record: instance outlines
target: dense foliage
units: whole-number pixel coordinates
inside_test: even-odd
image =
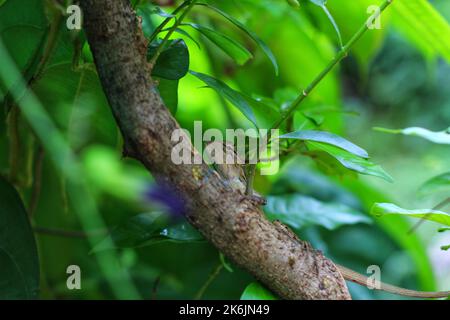
[[[377,1],[303,0],[179,1],[168,7],[161,1],[132,1],[149,42],[148,55],[161,97],[183,128],[193,131],[194,121],[203,121],[203,129],[280,128],[281,172],[272,176],[255,175],[254,189],[268,198],[264,211],[270,220],[279,219],[331,259],[365,274],[369,265],[381,266],[383,281],[411,288],[431,290],[450,286],[449,264],[450,224],[448,192],[450,188],[450,25],[450,2],[443,0],[397,0],[380,16],[380,29],[368,30],[351,49],[347,45],[373,12],[367,9]],[[66,29],[68,1],[0,0],[0,269],[0,298],[127,298],[158,299],[171,298],[276,299],[244,271],[234,266],[181,217],[177,203],[165,200],[165,191],[156,185],[148,172],[136,161],[121,157],[123,142],[96,73],[92,54],[83,31]],[[349,283],[350,290],[354,299],[399,298]],[[68,266],[80,266],[82,290],[67,289]],[[343,59],[348,50],[348,57],[335,67],[327,68],[336,56]]]

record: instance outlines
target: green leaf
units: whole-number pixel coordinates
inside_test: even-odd
[[[322,8],[330,22],[332,23],[333,27],[335,30],[338,37],[339,43],[342,48],[343,46],[342,36],[338,25],[326,6],[327,0],[310,0],[312,3]]]
[[[243,113],[245,117],[249,120],[257,127],[257,122],[250,103],[249,104],[249,99],[253,100],[256,105],[257,101],[245,96],[241,93],[233,89],[226,84],[220,80],[214,78],[205,74],[190,71],[190,73],[202,81],[217,92],[221,96],[223,97],[239,109]]]
[[[320,150],[330,155],[340,162],[344,167],[348,169],[365,175],[369,175],[381,178],[389,182],[393,181],[392,177],[388,173],[382,169],[382,167],[371,162],[366,159],[361,158],[357,156],[339,148],[335,147],[331,145],[321,143],[308,141],[307,144],[308,146],[312,147],[312,150]]]
[[[441,250],[447,251],[450,250],[450,245],[444,245],[446,246],[441,246]]]
[[[279,300],[274,294],[260,284],[256,282],[252,282],[254,283],[249,284],[244,291],[240,299],[243,300]]]
[[[420,187],[419,192],[423,193],[427,193],[436,191],[447,187],[448,189],[450,186],[450,172],[445,173],[432,178],[426,182]]]
[[[328,132],[307,130],[303,130],[286,134],[279,137],[281,139],[294,139],[308,141],[312,141],[324,143],[332,145],[338,147],[351,153],[359,157],[365,158],[369,158],[368,152],[363,149],[349,141],[337,135]]]
[[[253,58],[253,55],[243,46],[236,41],[224,34],[218,32],[218,31],[196,24],[192,23],[184,24],[190,26],[198,31],[212,42],[221,49],[235,61],[238,65],[243,65]]]
[[[168,80],[160,78],[158,79],[159,83],[157,88],[166,106],[170,111],[172,115],[175,115],[177,111],[178,107],[178,94],[179,80]]]
[[[279,220],[298,230],[308,226],[318,225],[330,230],[333,230],[345,225],[361,223],[371,223],[370,218],[355,209],[339,203],[324,203],[314,198],[297,194],[291,194],[283,196],[269,196],[267,199],[267,204],[263,209],[270,220]]]
[[[189,61],[190,63],[189,51],[185,42],[181,39],[169,41],[166,49],[164,49],[157,60],[151,75],[170,80],[178,80],[184,77],[187,73],[189,69]],[[161,41],[156,41],[149,46],[147,56],[149,60],[155,55],[158,48],[161,44]]]
[[[167,227],[163,227],[167,222],[167,215],[157,212],[151,212],[137,215],[129,219],[112,230],[108,238],[99,243],[93,250],[95,252],[117,248],[133,248],[153,245],[154,244],[168,241],[173,242],[192,242],[203,241],[203,238],[193,227],[186,223],[182,223]],[[109,245],[113,243],[113,248]]]
[[[0,280],[0,300],[9,299],[35,299],[38,297],[39,284],[39,262],[35,240],[28,218],[26,211],[18,193],[10,184],[0,177]]]
[[[440,233],[450,231],[450,227],[444,227],[446,228],[442,228],[438,229],[439,234]]]
[[[45,15],[43,2],[40,0],[27,0],[25,4],[23,0],[10,0],[3,3],[0,8],[0,38],[17,66],[23,72],[26,82],[31,78],[37,66],[37,63],[42,55],[46,36],[47,21]],[[19,79],[12,79],[10,83],[15,83]],[[5,93],[11,88],[2,88]],[[23,9],[26,5],[26,10]]]
[[[430,209],[409,210],[402,208],[390,203],[375,203],[371,210],[371,214],[375,216],[379,217],[387,215],[401,215],[406,216],[423,219],[440,223],[445,225],[450,226],[450,214],[441,211]]]
[[[429,58],[435,58],[439,56],[443,57],[448,62],[450,62],[450,25],[442,15],[433,6],[428,0],[409,0],[407,1],[398,1],[391,7],[394,11],[393,18],[393,25],[399,30]]]
[[[450,144],[450,128],[444,131],[436,132],[431,131],[427,129],[418,127],[412,127],[404,129],[390,129],[375,127],[374,130],[387,133],[397,134],[401,134],[411,136],[417,136],[438,144]]]
[[[233,17],[225,12],[211,5],[202,3],[201,5],[205,6],[221,15],[232,23],[244,32],[251,38],[256,42],[270,60],[275,70],[275,73],[278,77],[279,71],[279,67],[276,59],[273,53],[266,43],[261,39],[252,31],[248,30],[246,26]]]

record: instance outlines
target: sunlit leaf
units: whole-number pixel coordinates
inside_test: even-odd
[[[397,134],[401,134],[411,136],[417,136],[435,143],[440,144],[450,144],[450,128],[444,131],[436,132],[431,131],[427,129],[418,127],[412,127],[404,129],[389,129],[376,127],[374,130],[387,133]]]
[[[190,71],[191,74],[195,76],[217,92],[221,96],[227,100],[239,109],[251,122],[257,126],[257,122],[250,103],[249,103],[248,99],[252,99],[245,96],[241,93],[233,89],[226,84],[220,80],[212,77],[205,74]]]
[[[337,135],[328,132],[307,130],[303,130],[286,134],[279,137],[281,139],[293,139],[307,141],[312,141],[324,143],[332,145],[338,147],[351,153],[359,157],[365,158],[369,157],[368,153],[363,149],[349,141]]]
[[[198,31],[212,42],[221,49],[233,59],[238,65],[243,65],[254,56],[242,45],[233,39],[224,34],[210,28],[199,25],[199,24],[190,23],[188,24],[183,24],[190,26]]]
[[[333,157],[337,160],[346,168],[353,171],[357,172],[361,174],[375,176],[383,179],[389,182],[393,181],[392,177],[380,166],[375,164],[371,162],[366,159],[356,156],[346,151],[328,144],[313,142],[310,141],[306,143],[311,147],[312,150],[320,150],[325,152]]]
[[[410,210],[402,208],[390,203],[375,203],[371,210],[371,214],[375,216],[379,217],[387,215],[400,215],[423,219],[440,223],[445,225],[450,226],[450,214],[441,211],[430,209],[426,209]]]
[[[160,55],[152,71],[152,75],[155,76],[170,80],[178,80],[185,76],[189,69],[189,52],[185,42],[181,39],[177,39],[169,42],[165,50]],[[149,60],[155,55],[158,48],[161,44],[161,41],[156,41],[149,46],[147,56]]]
[[[450,25],[435,7],[428,0],[410,0],[406,1],[398,1],[392,7],[393,13],[393,25],[399,30],[408,38],[429,58],[434,58],[438,56],[442,57],[448,62],[450,62]]]
[[[273,53],[266,43],[261,39],[253,32],[249,30],[246,26],[230,15],[223,11],[213,6],[203,3],[199,5],[203,5],[213,10],[223,16],[253,39],[264,52],[271,62],[275,70],[276,75],[280,74],[279,73],[279,69],[277,61]]]
[[[354,209],[343,204],[335,203],[328,203],[322,202],[314,198],[297,194],[291,194],[283,196],[269,196],[267,199],[267,204],[263,209],[270,220],[279,220],[288,225],[298,230],[307,226],[318,225],[330,230],[333,230],[345,225],[361,223],[369,223],[372,221],[366,215]]]
[[[244,291],[241,297],[241,300],[279,300],[274,294],[267,289],[263,287],[263,286],[256,282],[249,284]]]
[[[419,192],[425,193],[432,192],[446,188],[450,188],[450,172],[445,173],[432,178],[426,182],[420,187]]]
[[[18,193],[11,185],[0,177],[0,283],[0,300],[9,299],[35,299],[38,297],[39,284],[39,263],[36,245],[34,237],[26,211]]]

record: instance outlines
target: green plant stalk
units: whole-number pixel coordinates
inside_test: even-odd
[[[173,16],[177,15],[180,11],[188,5],[190,0],[186,0],[188,1],[185,1],[178,7],[172,12],[171,17],[167,17],[154,31],[150,37],[149,39],[149,43],[153,42],[159,33],[163,31],[164,27],[174,18]]]
[[[195,296],[195,300],[201,300],[204,294],[211,284],[218,276],[222,270],[223,269],[223,265],[221,262],[213,271],[210,275],[207,280]]]
[[[75,209],[85,230],[93,230],[106,225],[98,211],[95,200],[89,192],[89,187],[83,176],[83,168],[63,136],[40,102],[27,86],[0,38],[0,80],[6,87],[10,87],[12,97],[16,100],[23,115],[33,129],[52,161],[56,169],[68,179],[71,197]],[[120,267],[120,259],[112,252],[96,256],[101,270],[109,283],[115,295],[120,299],[138,299],[140,296],[128,272]],[[96,236],[88,239],[92,247],[104,238]],[[16,87],[12,79],[21,79]]]
[[[349,51],[365,33],[369,30],[368,25],[369,20],[375,19],[379,17],[384,10],[394,1],[392,0],[385,0],[381,6],[379,12],[375,16],[371,16],[349,41],[346,45],[342,47],[333,59],[317,77],[308,85],[306,89],[302,91],[300,95],[294,100],[288,108],[283,116],[273,125],[272,129],[276,129],[280,127],[288,118],[292,116],[299,106],[309,95],[317,86],[335,67],[340,61],[347,57]],[[269,136],[270,138],[270,131]]]
[[[150,61],[150,66],[152,70],[154,66],[159,57],[165,48],[171,36],[180,25],[184,19],[194,6],[197,0],[191,0],[191,1],[188,6],[182,14],[176,21],[172,27],[170,29],[163,40],[163,41],[159,46],[155,54]]]

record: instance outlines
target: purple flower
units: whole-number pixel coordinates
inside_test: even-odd
[[[149,201],[156,204],[164,207],[170,215],[177,218],[185,216],[186,212],[185,204],[183,199],[175,189],[166,184],[155,184],[148,187],[144,195],[145,200]]]

